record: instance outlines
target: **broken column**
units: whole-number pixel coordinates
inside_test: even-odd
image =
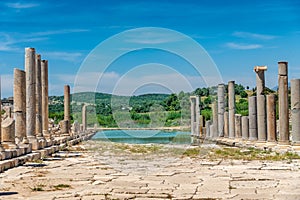
[[[229,121],[229,138],[233,139],[235,135],[235,82],[233,81],[229,81],[228,84],[228,97]]]
[[[87,129],[87,106],[85,105],[83,105],[82,110],[82,119],[83,131],[86,131]]]
[[[218,107],[217,102],[214,102],[212,105],[212,110],[213,120],[213,124],[212,124],[213,126],[211,136],[212,134],[212,138],[217,138],[218,136]]]
[[[248,116],[242,116],[242,139],[247,140],[249,137],[249,120]]]
[[[11,118],[6,118],[3,122],[2,120],[1,127],[2,135],[1,142],[3,146],[4,147],[8,149],[18,148],[17,147],[17,145],[15,143],[15,120]]]
[[[274,94],[270,94],[266,96],[267,110],[267,141],[270,142],[275,142],[276,140],[276,103],[275,96]]]
[[[224,84],[219,84],[218,87],[218,136],[223,137],[224,135],[224,120],[225,104],[225,88]]]
[[[200,114],[199,103],[199,97],[197,96],[192,96],[190,97],[191,107],[191,134],[195,136],[197,135],[198,136],[200,132],[199,131],[199,118]]]
[[[249,117],[249,140],[253,140],[251,141],[257,140],[258,135],[257,130],[257,105],[256,96],[252,96],[248,98],[248,103]]]
[[[256,88],[257,102],[257,125],[258,137],[258,141],[264,142],[267,138],[266,116],[266,101],[264,92],[265,84],[265,76],[264,74],[267,69],[267,66],[257,66],[253,68],[256,73],[256,84],[257,90]]]
[[[235,114],[235,137],[236,139],[240,139],[242,136],[242,128],[241,117],[243,117],[239,114]]]
[[[36,96],[35,92],[36,88],[35,84],[36,84],[35,63],[35,49],[33,48],[26,48],[25,51],[25,61],[26,81],[26,134],[28,139],[31,144],[32,142],[32,148],[34,149],[38,149],[38,146],[35,133],[36,127]]]
[[[298,145],[300,144],[300,79],[295,79],[291,80],[291,112],[292,130],[292,143]]]
[[[226,110],[226,112],[224,112],[224,138],[228,138],[229,134],[229,114]]]
[[[37,137],[41,138],[42,136],[42,91],[41,72],[41,57],[38,53],[36,56],[35,72],[36,74],[35,94],[36,102],[36,130],[35,132]]]
[[[206,124],[205,128],[206,126],[206,136],[207,138],[211,138],[210,125],[211,127],[211,120],[207,120],[205,124]]]
[[[49,131],[48,132],[49,126],[49,119],[48,117],[49,113],[48,102],[48,61],[46,60],[42,60],[41,63],[41,69],[42,87],[42,124],[43,122],[42,127],[43,135],[48,137]],[[51,137],[50,135],[49,137]]]
[[[25,71],[17,69],[14,69],[14,105],[15,125],[15,129],[16,143],[18,144],[27,140],[26,137],[26,86],[25,88],[26,82]]]
[[[288,90],[288,63],[286,62],[278,62],[278,92],[279,112],[279,144],[289,144],[289,117]]]

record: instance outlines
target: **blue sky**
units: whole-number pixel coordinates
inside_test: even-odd
[[[144,27],[161,27],[177,31],[190,37],[199,43],[205,49],[217,66],[224,82],[231,80],[253,87],[255,86],[255,75],[252,68],[257,65],[268,65],[268,70],[266,74],[266,85],[271,88],[277,85],[277,61],[285,60],[289,62],[289,78],[300,78],[300,2],[296,0],[248,1],[233,0],[229,1],[179,1],[175,0],[127,1],[104,1],[100,0],[80,1],[69,0],[59,1],[48,0],[42,1],[15,1],[1,0],[0,5],[0,72],[2,79],[2,97],[12,96],[13,67],[24,69],[24,47],[33,47],[42,55],[42,59],[49,59],[50,95],[62,95],[65,83],[73,86],[76,75],[84,60],[94,48],[109,37],[127,30]],[[117,59],[103,75],[105,82],[97,90],[104,92],[110,92],[116,82],[134,66],[155,62],[167,65],[186,77],[191,83],[192,87],[203,86],[197,79],[202,79],[194,75],[187,62],[171,54],[157,50],[150,49],[130,53]],[[180,81],[173,81],[168,72],[162,73],[161,65],[157,65],[152,75],[158,77],[161,72],[161,79],[168,79],[181,90]],[[134,76],[126,81],[135,82]],[[146,39],[136,35],[136,40]],[[151,41],[156,43],[163,42],[162,40]],[[150,77],[142,77],[146,79]],[[143,92],[147,92],[146,88]]]

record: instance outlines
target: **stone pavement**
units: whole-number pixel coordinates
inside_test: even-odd
[[[300,160],[284,161],[258,161],[224,160],[220,159],[214,160],[204,159],[199,157],[193,158],[177,153],[167,153],[177,151],[171,147],[166,152],[144,154],[136,153],[130,153],[125,149],[120,150],[112,144],[106,145],[92,141],[84,142],[84,147],[93,150],[79,153],[71,152],[58,153],[55,158],[49,158],[40,163],[28,163],[23,166],[8,170],[0,175],[0,199],[79,199],[83,200],[100,199],[300,199]]]

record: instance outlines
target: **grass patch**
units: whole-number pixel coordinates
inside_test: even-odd
[[[39,184],[33,187],[34,188],[29,187],[32,191],[36,192],[37,191],[44,191],[44,189],[42,189],[46,186],[42,184]]]
[[[144,145],[132,145],[122,144],[118,144],[115,146],[121,150],[126,151],[132,153],[140,153],[144,154],[151,153],[155,153],[157,152],[162,148],[158,145],[150,145],[152,146]]]
[[[56,190],[61,190],[67,188],[71,188],[71,186],[67,184],[60,184],[53,186]]]

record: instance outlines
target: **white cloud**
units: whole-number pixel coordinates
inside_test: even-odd
[[[88,29],[62,29],[60,30],[52,30],[40,32],[37,32],[31,33],[28,35],[33,36],[45,36],[50,35],[65,34],[71,33],[82,32],[87,32],[90,30]]]
[[[263,47],[262,45],[258,44],[243,44],[231,42],[229,43],[227,43],[226,46],[232,49],[245,50],[258,49]]]
[[[246,32],[234,32],[232,35],[236,37],[245,38],[255,39],[266,40],[270,40],[275,38],[278,36],[271,35],[261,34]]]
[[[76,52],[57,52],[59,51],[55,52],[55,51],[53,52],[43,52],[43,57],[47,57],[47,59],[51,59],[62,60],[70,62],[78,62],[80,61],[82,56],[84,56],[80,53]]]
[[[37,7],[39,6],[39,4],[33,3],[21,3],[17,2],[19,3],[7,3],[6,6],[10,8],[19,9],[23,9]]]
[[[177,35],[161,32],[157,32],[145,31],[145,30],[143,31],[135,32],[127,36],[128,39],[126,41],[131,43],[144,44],[160,44],[173,42],[180,41],[183,39]]]

